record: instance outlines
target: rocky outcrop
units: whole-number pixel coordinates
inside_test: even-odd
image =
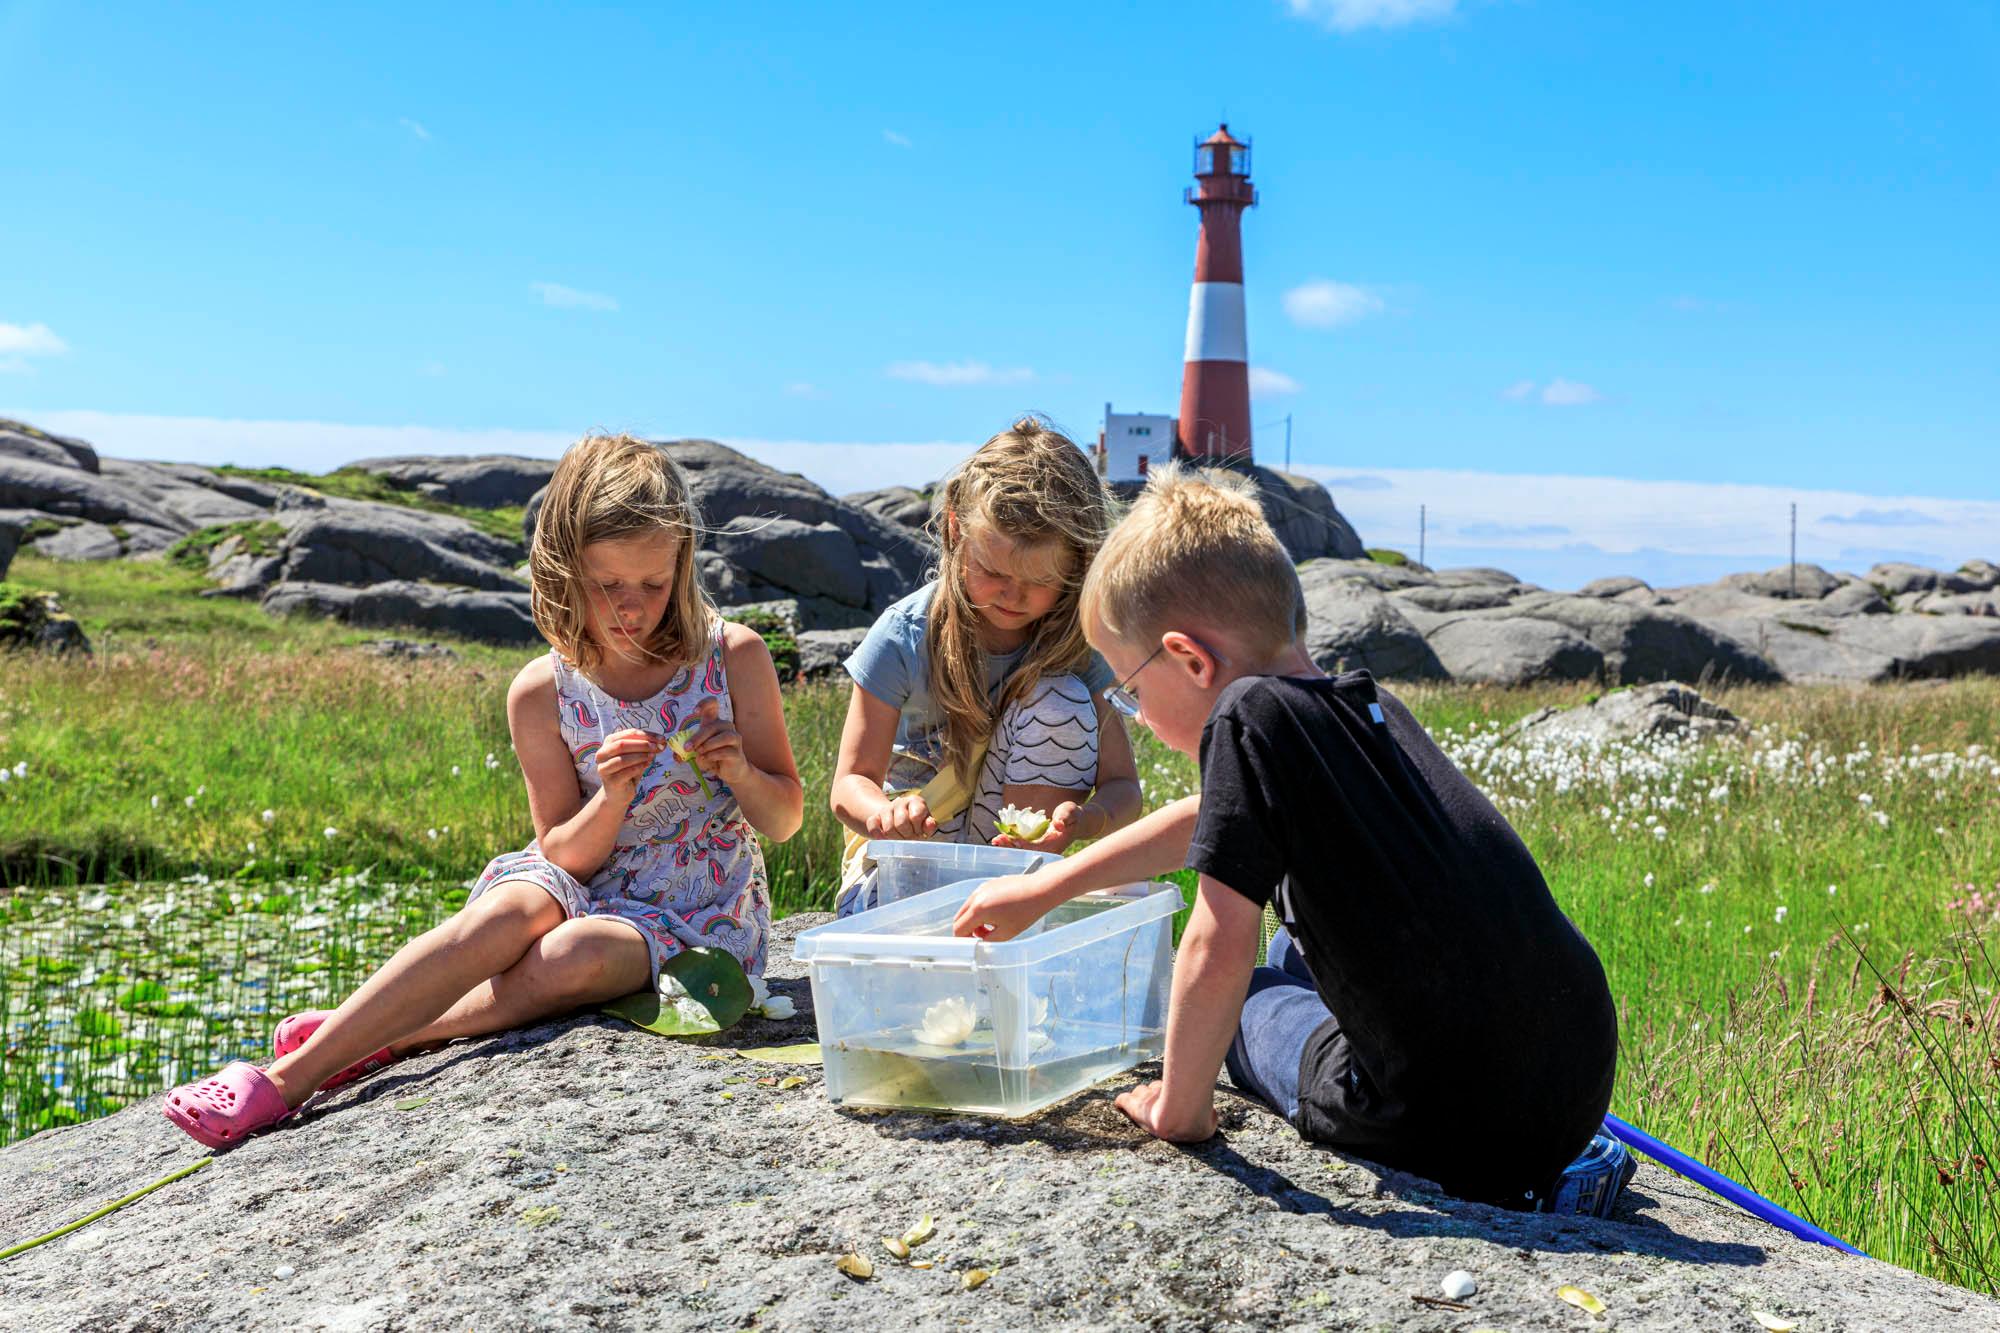
[[[801,679],[845,681],[844,662],[859,646],[867,631],[863,627],[844,630],[807,631],[797,634],[798,674]]]
[[[93,474],[99,470],[98,457],[93,447],[81,440],[49,434],[29,424],[0,417],[0,455],[22,458],[76,468]]]
[[[0,516],[0,581],[5,579],[25,528],[25,524],[4,516]]]
[[[16,650],[33,650],[58,653],[77,652],[88,655],[91,651],[89,640],[76,620],[64,612],[57,594],[11,585],[0,585],[0,654]]]
[[[1525,743],[1548,743],[1566,747],[1605,749],[1620,743],[1665,737],[1701,740],[1746,732],[1748,726],[1732,712],[1702,697],[1695,689],[1677,682],[1663,682],[1612,692],[1586,705],[1569,709],[1543,708],[1518,721],[1509,731],[1508,738]]]
[[[1246,1330],[1320,1328],[1575,1330],[1592,1322],[1555,1293],[1572,1284],[1600,1299],[1618,1330],[1754,1329],[1758,1312],[1809,1328],[1973,1329],[2000,1324],[2000,1302],[1881,1263],[1790,1238],[1648,1163],[1608,1219],[1513,1213],[1451,1199],[1424,1181],[1305,1143],[1286,1122],[1223,1085],[1214,1093],[1222,1133],[1183,1148],[1154,1141],[1113,1109],[1114,1094],[1159,1071],[1150,1065],[1024,1121],[832,1109],[819,1070],[728,1058],[730,1049],[813,1040],[809,989],[789,954],[797,930],[823,916],[777,922],[770,978],[800,1009],[783,1025],[759,1020],[700,1044],[661,1038],[594,1016],[451,1045],[320,1098],[292,1125],[217,1156],[209,1166],[0,1266],[9,1329],[759,1329],[827,1333],[956,1327]],[[113,1115],[0,1148],[0,1244],[41,1235],[200,1159],[204,1152],[163,1121],[157,1097]],[[935,1234],[903,1264],[880,1245],[928,1214]],[[1465,1269],[1477,1290],[1439,1309],[1440,1279]],[[852,1249],[873,1260],[872,1280],[849,1280],[834,1265]],[[972,1290],[962,1276],[977,1267],[992,1276]]]
[[[393,485],[459,506],[488,509],[525,505],[550,479],[557,460],[504,455],[486,455],[461,457],[403,456],[358,460],[349,467],[384,477]]]
[[[288,581],[273,586],[262,598],[263,609],[276,616],[306,613],[352,625],[376,628],[412,628],[452,634],[493,643],[529,645],[541,642],[532,620],[529,593],[473,590],[406,581],[380,582],[361,587],[348,587],[329,583]]]
[[[1391,599],[1363,581],[1346,579],[1310,563],[1299,570],[1307,612],[1306,645],[1316,664],[1330,672],[1365,668],[1384,678],[1417,679],[1444,679],[1448,674],[1423,636]]]
[[[854,493],[841,497],[844,502],[875,514],[908,529],[921,533],[930,520],[934,486],[920,491],[907,486],[897,485],[875,490]]]

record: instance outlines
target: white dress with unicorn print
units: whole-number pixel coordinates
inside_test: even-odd
[[[539,885],[560,903],[569,917],[611,917],[629,923],[648,944],[655,986],[661,965],[689,946],[716,947],[734,955],[753,978],[765,968],[770,914],[768,883],[758,838],[729,787],[713,774],[704,775],[713,795],[705,799],[693,769],[664,749],[642,776],[609,856],[586,884],[543,858],[538,844],[494,858],[476,881],[468,902],[504,880],[524,880]],[[714,698],[722,721],[734,720],[724,663],[722,628],[719,622],[704,660],[679,671],[659,693],[637,703],[615,699],[552,651],[561,729],[586,801],[601,789],[594,755],[606,736],[631,727],[666,735],[694,724],[696,708]]]

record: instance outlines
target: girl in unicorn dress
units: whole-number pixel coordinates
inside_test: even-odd
[[[508,691],[508,718],[536,837],[525,849],[493,858],[458,914],[406,945],[336,1010],[294,1013],[278,1025],[269,1067],[240,1062],[167,1095],[166,1117],[210,1147],[225,1147],[288,1117],[316,1090],[338,1086],[440,1042],[513,1028],[657,984],[661,966],[688,946],[711,946],[733,954],[754,979],[764,971],[771,905],[758,834],[782,842],[800,827],[804,798],[785,727],[777,675],[767,647],[752,629],[723,621],[698,585],[695,555],[699,521],[685,476],[663,449],[620,435],[584,439],[563,456],[548,487],[530,553],[533,613],[552,651],[523,668]]]

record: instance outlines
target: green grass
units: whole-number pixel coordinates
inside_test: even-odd
[[[1368,548],[1366,554],[1373,562],[1393,566],[1404,566],[1411,563],[1409,557],[1402,552],[1387,548]]]
[[[283,527],[272,520],[242,520],[236,522],[205,527],[180,539],[165,551],[167,559],[184,568],[200,573],[206,572],[213,549],[231,537],[238,537],[244,554],[259,556],[275,553],[283,534]]]
[[[307,488],[332,497],[388,503],[459,517],[492,535],[518,544],[522,539],[523,506],[510,506],[487,509],[452,504],[434,499],[415,490],[400,488],[383,476],[355,468],[342,468],[326,474],[312,474],[279,467],[247,468],[225,465],[213,469],[216,473]]]
[[[2000,1271],[2000,1208],[1991,1174],[2000,1128],[1992,1103],[2000,981],[1989,938],[2000,900],[2000,767],[1987,750],[2000,734],[2000,681],[1979,678],[1923,687],[1726,689],[1718,697],[1761,727],[1753,738],[1694,750],[1636,745],[1593,755],[1501,744],[1505,726],[1540,705],[1583,703],[1594,692],[1579,686],[1508,691],[1413,684],[1401,696],[1522,832],[1562,905],[1603,957],[1623,1019],[1616,1111],[1881,1257],[1990,1292]],[[94,661],[9,657],[0,677],[0,916],[0,1020],[9,1041],[0,1074],[0,1140],[103,1111],[264,1044],[277,1013],[336,1000],[405,937],[452,910],[486,858],[531,836],[501,714],[505,686],[526,653],[462,645],[459,662],[386,662],[354,651],[364,632],[267,618],[252,605],[188,596],[201,579],[164,562],[66,566],[24,556],[16,574],[27,586],[55,588],[100,648]],[[787,719],[808,793],[805,829],[766,852],[779,912],[827,905],[841,839],[824,803],[846,700],[837,689],[789,690]],[[1193,790],[1193,765],[1140,736],[1140,769],[1153,805]]]

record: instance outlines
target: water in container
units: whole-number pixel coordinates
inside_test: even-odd
[[[1172,963],[1171,921],[1183,898],[1173,884],[1138,884],[1078,898],[1054,910],[1013,940],[994,943],[951,935],[958,909],[984,880],[962,882],[810,930],[800,935],[795,953],[810,968],[829,1098],[839,1105],[920,1108],[1015,1117],[1029,1115],[1163,1052]]]
[[[1049,853],[979,844],[962,844],[909,840],[870,840],[864,853],[875,865],[870,885],[864,885],[864,906],[878,907],[908,899],[963,880],[1029,873],[1059,858]]]

